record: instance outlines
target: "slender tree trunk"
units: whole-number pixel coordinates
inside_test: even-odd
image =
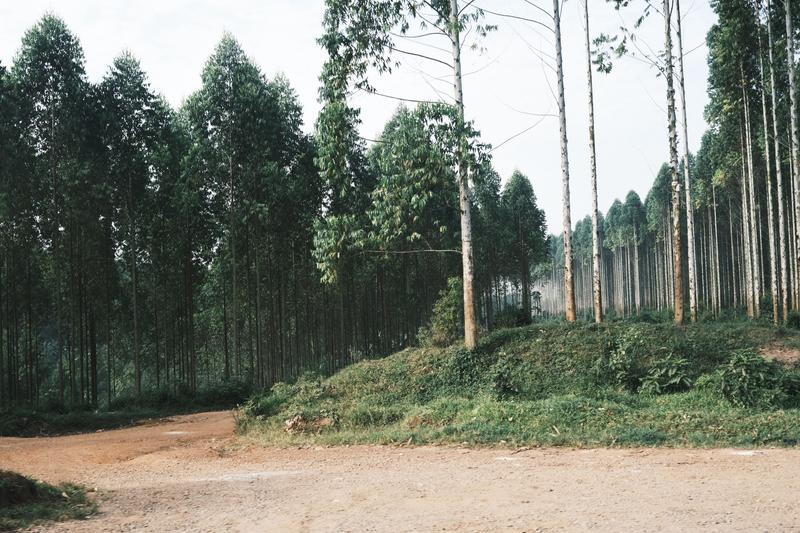
[[[576,318],[573,272],[573,259],[571,241],[571,218],[570,195],[569,164],[565,102],[561,36],[561,23],[560,0],[553,0],[553,6],[556,58],[558,91],[557,95],[559,112],[562,180],[562,221],[564,257],[565,314],[567,322],[574,322]]]
[[[602,293],[600,267],[601,255],[601,247],[598,223],[598,201],[595,135],[594,104],[591,47],[589,21],[588,0],[584,0],[584,15],[588,100],[589,122],[589,142],[592,200],[591,216],[592,222],[592,286],[595,322],[599,323],[603,321]]]
[[[745,136],[747,152],[748,184],[748,195],[750,214],[750,223],[748,227],[751,233],[751,243],[754,299],[754,314],[756,318],[760,317],[760,313],[762,278],[760,243],[759,229],[761,225],[759,219],[759,211],[756,202],[756,197],[753,154],[753,142],[752,137],[751,114],[749,103],[749,95],[744,88],[745,84],[743,78],[743,88],[745,111]]]
[[[748,181],[747,177],[745,137],[743,130],[740,135],[742,163],[741,196],[742,240],[743,248],[743,259],[745,266],[745,298],[747,309],[747,315],[750,319],[755,317],[755,308],[753,284],[752,247],[750,228],[751,222],[749,216],[747,187]]]
[[[781,299],[782,319],[785,323],[788,318],[789,295],[788,291],[789,285],[787,262],[787,246],[785,205],[780,143],[779,138],[777,110],[777,102],[773,50],[773,39],[770,16],[771,8],[771,1],[767,0],[767,14],[768,46],[773,127],[774,155],[776,171],[778,215],[779,253],[781,284]],[[769,137],[765,132],[765,140]]]
[[[770,272],[770,283],[773,313],[773,324],[778,325],[780,318],[779,308],[780,308],[778,285],[778,276],[777,269],[772,192],[772,181],[770,163],[769,122],[767,108],[767,94],[766,90],[767,84],[763,58],[761,33],[759,27],[758,36],[758,49],[762,88],[762,109],[764,133],[764,149],[766,172],[766,181],[768,233]],[[760,21],[760,0],[756,1],[756,18]]]
[[[681,98],[683,137],[684,182],[687,225],[687,237],[690,320],[695,323],[697,319],[697,278],[695,246],[694,211],[691,196],[689,159],[688,126],[685,84],[684,59],[682,37],[682,26],[680,6],[680,0],[675,1],[679,75],[678,79]]]
[[[792,179],[796,195],[800,194],[800,132],[798,124],[798,116],[794,56],[794,35],[790,0],[784,0],[786,28],[786,38],[789,84],[791,128],[791,145]],[[796,269],[800,267],[800,232],[795,232],[795,261]],[[794,215],[796,223],[800,218],[800,199],[795,197]]]
[[[473,292],[474,286],[474,275],[472,241],[472,229],[469,199],[468,169],[465,157],[466,144],[464,136],[464,107],[462,83],[460,30],[458,0],[451,0],[450,29],[451,35],[454,75],[454,94],[458,112],[459,143],[457,152],[459,189],[459,201],[461,216],[461,229],[464,309],[464,324],[465,344],[468,349],[474,349],[477,343],[478,333]]]
[[[673,291],[674,323],[682,324],[684,320],[683,283],[682,254],[680,214],[680,186],[678,170],[678,157],[675,100],[671,25],[672,14],[670,0],[663,0],[663,9],[665,24],[665,52],[667,91],[667,101],[670,165],[671,169],[672,235]]]
[[[235,369],[237,377],[241,377],[241,364],[240,341],[238,318],[239,305],[238,304],[237,256],[236,241],[235,218],[235,192],[234,169],[233,157],[229,155],[229,177],[230,199],[230,223],[229,234],[232,260],[231,264],[232,298],[232,319],[234,350],[236,369]]]
[[[138,308],[138,279],[136,235],[133,198],[133,188],[132,177],[128,178],[128,213],[130,248],[130,254],[132,285],[133,328],[133,349],[135,373],[135,384],[137,397],[141,395],[141,385],[142,379],[140,345],[139,327]]]

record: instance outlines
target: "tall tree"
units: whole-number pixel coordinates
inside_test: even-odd
[[[603,308],[601,278],[601,245],[599,233],[598,216],[598,201],[595,135],[594,92],[593,88],[592,59],[589,17],[588,0],[584,0],[584,21],[585,37],[587,84],[588,90],[589,142],[592,202],[591,209],[592,233],[592,282],[594,315],[596,323],[601,323],[603,319]]]
[[[668,141],[670,158],[669,162],[671,174],[672,232],[673,290],[674,323],[682,325],[684,318],[683,281],[681,225],[680,192],[680,183],[678,175],[677,131],[676,122],[673,57],[672,34],[671,28],[672,22],[672,6],[669,0],[664,0],[662,7],[664,22],[664,48],[665,76],[667,88]]]
[[[675,20],[678,51],[678,78],[681,100],[681,104],[683,135],[683,159],[684,185],[687,235],[689,295],[690,318],[693,323],[697,321],[697,276],[695,246],[694,211],[694,205],[692,201],[690,175],[688,129],[687,106],[686,99],[682,23],[680,7],[680,0],[675,0],[674,4],[675,10]]]
[[[531,300],[531,273],[533,266],[541,262],[546,255],[546,242],[544,212],[537,207],[535,194],[528,178],[516,170],[509,179],[503,190],[502,197],[502,205],[508,221],[508,232],[512,236],[508,243],[510,256],[516,265],[522,294],[522,309],[527,322],[532,318]]]
[[[574,322],[576,318],[573,271],[573,258],[571,242],[572,227],[571,218],[569,165],[566,113],[564,90],[564,79],[561,36],[561,1],[553,0],[553,9],[556,61],[557,89],[557,99],[559,111],[559,121],[562,187],[562,221],[564,256],[564,280],[565,314],[568,322]]]

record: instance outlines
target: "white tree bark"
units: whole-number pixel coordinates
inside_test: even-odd
[[[787,244],[783,181],[777,113],[777,102],[773,54],[773,38],[769,14],[771,10],[771,1],[767,0],[768,55],[769,63],[772,111],[774,151],[774,157],[776,169],[778,216],[779,262],[782,321],[786,321],[788,317],[789,296],[788,292],[789,284],[787,262]]]
[[[691,196],[689,160],[688,127],[686,99],[684,61],[680,4],[680,0],[675,0],[676,20],[676,32],[678,49],[679,85],[681,99],[683,134],[684,185],[687,225],[687,245],[690,318],[692,322],[697,322],[697,276],[695,246],[694,213]]]
[[[663,12],[665,24],[665,76],[667,83],[667,103],[671,182],[672,219],[671,223],[672,233],[672,261],[674,322],[682,325],[684,318],[682,255],[680,212],[680,185],[678,169],[677,129],[676,120],[674,78],[671,26],[672,13],[670,0],[663,0]]]
[[[791,140],[792,180],[796,196],[800,193],[800,171],[800,132],[798,128],[798,114],[795,75],[793,27],[791,15],[791,1],[784,0],[787,39],[786,39],[790,93]],[[795,270],[800,264],[800,233],[795,232]],[[795,196],[794,200],[795,204],[794,208],[795,222],[800,221],[800,200]]]
[[[573,272],[573,262],[571,240],[571,218],[570,195],[569,164],[567,137],[562,54],[561,39],[561,23],[560,0],[553,0],[553,6],[558,91],[557,95],[559,112],[562,182],[562,220],[564,255],[565,314],[567,322],[574,322],[576,318]]]
[[[601,254],[598,220],[598,203],[595,134],[593,83],[591,50],[589,21],[588,0],[584,0],[585,41],[586,49],[586,61],[588,96],[590,165],[591,174],[592,206],[591,216],[592,222],[592,280],[594,311],[595,321],[600,324],[603,320],[602,294],[600,268]]]
[[[465,158],[466,143],[464,137],[464,108],[462,82],[460,34],[458,0],[451,0],[450,27],[450,34],[452,46],[454,77],[454,95],[458,111],[459,144],[457,154],[458,163],[459,197],[461,228],[463,280],[464,322],[465,345],[469,350],[476,347],[478,335],[477,321],[475,316],[474,291],[474,274],[472,244],[471,217],[469,199],[468,169]]]

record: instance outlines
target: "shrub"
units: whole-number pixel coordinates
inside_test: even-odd
[[[647,394],[659,394],[677,392],[687,390],[691,387],[691,380],[689,377],[690,365],[687,359],[671,354],[656,361],[646,374],[641,383],[640,392]]]
[[[648,345],[648,337],[642,327],[636,325],[622,329],[622,331],[614,341],[611,352],[608,357],[608,366],[615,383],[628,391],[636,391],[640,384],[645,372],[643,361]]]
[[[448,278],[447,288],[441,291],[438,299],[434,304],[430,326],[426,328],[421,328],[418,337],[418,342],[423,345],[444,347],[452,344],[461,338],[463,327],[462,313],[463,309],[463,285],[461,279],[457,277]]]
[[[782,369],[778,363],[764,360],[761,356],[750,350],[737,350],[731,357],[728,362],[719,369],[719,382],[722,394],[734,405],[741,407],[767,407],[781,405],[786,399],[786,395],[781,387],[782,375]]]

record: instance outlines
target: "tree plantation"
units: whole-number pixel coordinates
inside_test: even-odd
[[[485,0],[327,0],[318,42],[326,57],[319,79],[320,112],[310,134],[303,123],[303,104],[287,76],[263,71],[230,33],[223,35],[203,66],[197,89],[177,108],[170,105],[144,72],[134,50],[121,52],[99,80],[89,80],[80,39],[56,14],[47,14],[25,32],[12,64],[0,66],[0,409],[104,407],[151,394],[195,395],[222,385],[257,391],[297,379],[307,371],[329,374],[359,360],[388,355],[409,346],[450,344],[462,340],[470,351],[487,332],[547,318],[601,322],[662,311],[678,324],[735,315],[797,325],[800,308],[800,139],[797,60],[800,8],[788,0],[712,0],[718,20],[708,33],[708,131],[687,121],[687,85],[706,83],[686,76],[680,0],[579,0],[583,28],[562,28],[562,2],[527,2],[513,15]],[[508,19],[540,29],[553,45],[539,58],[552,70],[555,113],[548,123],[560,145],[560,176],[538,176],[535,167],[500,176],[493,164],[494,147],[480,135],[480,124],[467,120],[471,95],[462,70],[465,55],[478,53],[491,33]],[[649,63],[663,85],[664,121],[650,126],[663,138],[666,160],[645,198],[634,192],[608,206],[598,206],[598,192],[612,179],[596,161],[602,124],[595,125],[594,80],[626,67],[616,59],[627,55]],[[436,67],[447,89],[438,100],[423,101],[397,93],[398,107],[376,138],[365,138],[356,93],[379,94],[374,81],[400,67],[410,56]],[[562,226],[548,229],[532,180],[560,184]],[[621,13],[638,22],[614,35],[593,35],[591,17],[600,10]],[[562,41],[577,39],[585,48],[581,71],[569,71],[562,58]],[[589,145],[590,175],[570,173],[570,147]],[[570,193],[575,187],[592,189],[591,213],[572,213]],[[645,21],[663,26],[663,41],[643,50],[638,32]],[[586,78],[585,101],[566,100],[564,76]],[[567,131],[567,115],[589,113],[589,132]],[[526,143],[523,133],[509,131],[504,142]],[[700,149],[690,154],[689,139],[703,136]]]

